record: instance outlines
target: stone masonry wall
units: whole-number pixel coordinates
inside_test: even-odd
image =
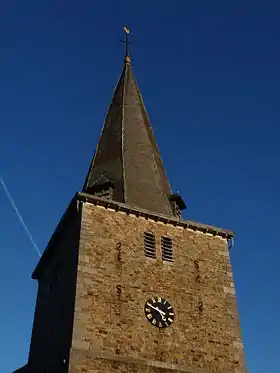
[[[74,327],[69,369],[70,373],[149,372],[153,373],[161,371],[210,372],[242,373],[246,371],[231,268],[226,240],[220,237],[162,223],[84,202],[82,213]],[[175,320],[172,326],[163,330],[153,327],[146,319],[144,312],[144,304],[149,297],[158,295],[165,298],[173,305],[175,312]],[[145,230],[155,233],[157,244],[157,260],[151,259],[144,256],[143,240]],[[174,262],[170,264],[162,261],[160,246],[162,234],[173,239]],[[120,247],[120,256],[118,260],[118,247]]]

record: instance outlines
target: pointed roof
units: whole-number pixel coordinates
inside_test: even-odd
[[[150,211],[175,216],[169,200],[171,191],[160,154],[140,91],[133,72],[128,54],[125,58],[124,66],[119,80],[115,89],[111,104],[109,108],[95,154],[92,160],[83,189],[85,193],[93,194],[94,185],[104,179],[111,182],[113,186],[113,200],[125,203],[131,206],[145,209]]]

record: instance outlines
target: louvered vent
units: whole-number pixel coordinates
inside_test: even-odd
[[[171,238],[162,236],[161,240],[162,254],[162,258],[164,261],[173,262],[173,253],[172,244],[172,240]]]
[[[156,258],[156,243],[154,234],[149,232],[145,232],[144,235],[144,248],[145,256],[149,257],[150,258]]]
[[[105,189],[97,192],[95,192],[95,194],[97,197],[101,197],[107,199],[111,199],[112,197],[112,191],[110,187],[109,189]]]

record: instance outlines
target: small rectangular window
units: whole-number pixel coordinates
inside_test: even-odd
[[[173,254],[172,243],[172,239],[168,237],[162,236],[161,240],[162,254],[162,258],[164,261],[173,262]]]
[[[145,232],[144,235],[144,248],[145,256],[156,259],[156,243],[154,234],[149,232]]]

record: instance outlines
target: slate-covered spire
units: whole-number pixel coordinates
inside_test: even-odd
[[[83,188],[83,192],[107,197],[117,201],[125,203],[133,207],[145,209],[151,212],[174,216],[178,216],[174,208],[174,196],[170,199],[171,191],[160,154],[138,85],[134,76],[127,48],[122,72],[114,93],[113,98],[106,117],[104,126]]]

